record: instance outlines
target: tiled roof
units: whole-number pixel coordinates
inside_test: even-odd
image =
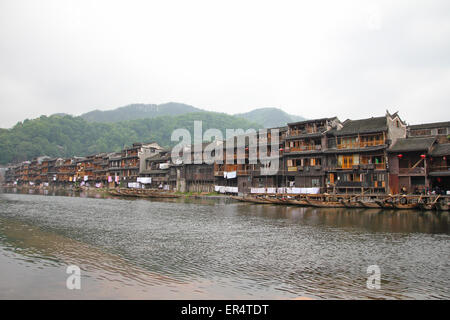
[[[335,153],[339,154],[348,153],[354,153],[369,152],[382,150],[386,149],[387,145],[385,144],[384,144],[377,146],[373,146],[361,148],[357,148],[351,149],[353,148],[345,149],[338,149],[334,148],[325,150],[322,152],[327,153],[331,153],[331,154]]]
[[[450,155],[450,143],[445,143],[447,144],[437,144],[431,152],[432,156],[439,156]]]
[[[432,146],[436,139],[435,137],[413,137],[409,138],[401,138],[396,140],[396,141],[389,150],[389,152],[398,152],[421,151],[428,151]]]
[[[428,129],[439,128],[450,127],[450,121],[446,121],[448,122],[441,122],[422,124],[416,125],[412,125],[408,126],[408,128],[413,130],[422,129]]]
[[[303,134],[295,135],[286,136],[285,139],[286,140],[298,139],[303,138],[317,138],[322,137],[323,133],[322,132],[318,132],[316,133],[312,133],[308,134],[308,133]]]
[[[374,117],[366,119],[356,120],[346,120],[343,124],[342,129],[338,130],[334,129],[329,131],[328,133],[338,136],[355,134],[360,133],[370,133],[386,131],[387,129],[387,122],[386,117]]]
[[[325,118],[315,119],[305,120],[297,122],[288,123],[287,125],[289,126],[294,125],[304,124],[317,122],[326,121],[330,121],[338,118],[336,117],[331,117],[329,118]]]

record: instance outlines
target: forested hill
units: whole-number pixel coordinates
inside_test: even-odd
[[[261,128],[262,126],[244,119],[224,114],[212,112],[201,112],[199,113],[191,113],[175,116],[164,116],[155,118],[134,120],[110,123],[103,123],[89,122],[80,117],[54,115],[49,117],[45,116],[32,120],[27,120],[17,123],[12,129],[0,129],[0,164],[4,164],[28,160],[38,156],[65,157],[90,155],[95,153],[119,151],[125,146],[129,146],[135,142],[146,142],[157,141],[161,146],[170,147],[176,143],[169,140],[174,129],[181,128],[189,129],[193,138],[194,120],[203,120],[203,132],[210,128],[220,129],[225,135],[225,129],[236,129]]]
[[[284,126],[288,123],[306,120],[306,119],[300,116],[292,115],[287,113],[280,109],[276,108],[258,108],[246,113],[235,114],[235,116],[259,123],[266,128],[268,128]]]
[[[153,118],[161,116],[171,116],[208,111],[181,103],[171,102],[159,105],[153,104],[132,104],[111,110],[104,111],[96,110],[81,115],[82,118],[90,122],[112,123],[127,120],[131,120],[149,118]],[[278,108],[258,108],[246,113],[236,114],[234,116],[258,123],[267,128],[285,126],[287,123],[305,120],[303,117],[289,114]]]
[[[154,104],[133,104],[111,110],[104,111],[96,110],[80,115],[84,119],[91,122],[102,122],[107,123],[148,118],[152,118],[169,115],[171,116],[204,111],[204,110],[185,104],[170,102],[168,103],[158,105]]]

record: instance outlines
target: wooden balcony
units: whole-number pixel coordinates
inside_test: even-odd
[[[356,149],[370,147],[383,145],[385,144],[384,141],[380,140],[375,140],[373,141],[354,142],[352,143],[342,143],[337,145],[337,148],[340,149]]]
[[[371,164],[362,164],[362,163],[358,165],[350,164],[348,164],[340,166],[336,166],[336,169],[349,170],[356,170],[361,169],[365,170],[370,169],[380,170],[384,170],[386,169],[386,165],[385,163]]]
[[[430,172],[450,172],[450,166],[431,166],[430,168]]]
[[[291,152],[295,152],[312,151],[318,151],[322,150],[322,146],[320,145],[304,145],[306,146],[293,147],[289,147],[285,149],[285,151],[286,153]]]
[[[416,167],[414,168],[399,168],[399,174],[402,175],[425,175],[426,172],[424,167]]]

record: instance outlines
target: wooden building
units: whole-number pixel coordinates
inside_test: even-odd
[[[407,135],[411,137],[436,137],[438,143],[450,143],[450,121],[445,122],[427,123],[425,124],[411,125],[407,127]]]
[[[153,188],[158,189],[169,190],[173,184],[169,182],[170,170],[170,153],[166,151],[159,150],[159,152],[147,157],[141,161],[141,166],[139,170],[139,177],[142,178],[150,178],[146,180],[144,179],[140,179],[140,181],[144,181],[147,183],[143,183],[145,188]]]
[[[395,194],[406,191],[408,193],[422,193],[429,189],[430,185],[428,177],[430,162],[430,153],[436,142],[436,137],[411,137],[398,139],[388,150],[389,156],[389,179],[390,193]]]
[[[430,156],[429,167],[429,175],[431,189],[432,188],[436,190],[437,188],[442,191],[450,192],[450,160],[449,162],[450,154],[450,143],[443,144],[436,144],[431,152]]]
[[[327,149],[327,137],[326,133],[333,129],[336,130],[341,129],[342,125],[337,117],[326,118],[310,120],[293,123],[289,123],[287,134],[285,139],[284,160],[286,169],[284,173],[287,187],[308,188],[319,188],[323,191],[326,186],[326,161],[327,154],[323,152]]]
[[[347,120],[342,123],[342,128],[331,130],[327,132],[327,150],[323,152],[327,153],[327,160],[326,164],[327,170],[327,178],[328,192],[345,193],[359,193],[363,192],[374,193],[388,193],[389,189],[388,178],[388,166],[387,151],[388,147],[398,139],[406,137],[406,125],[400,118],[397,113],[391,114],[387,111],[385,116],[358,120]]]

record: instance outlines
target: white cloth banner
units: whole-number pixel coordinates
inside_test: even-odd
[[[281,188],[277,188],[277,193],[283,194],[286,193],[286,188],[282,187]]]
[[[143,184],[151,184],[152,180],[152,178],[150,177],[138,177],[137,180],[137,182],[139,182]]]
[[[238,187],[220,186],[216,186],[215,184],[214,189],[215,191],[221,193],[238,193]]]
[[[301,192],[300,188],[286,188],[286,193],[293,194],[299,194],[301,193],[300,190]]]
[[[272,188],[252,188],[251,187],[250,192],[255,194],[260,193],[269,193],[271,194],[276,193],[303,194],[318,194],[320,193],[320,189],[319,187],[309,188],[283,188],[285,187],[279,188],[275,188],[271,187]]]
[[[225,187],[225,192],[230,193],[238,193],[238,187]]]
[[[309,194],[319,194],[320,192],[320,187],[313,187],[311,188],[302,188],[302,193]]]
[[[159,169],[168,169],[169,168],[169,164],[167,163],[160,163],[159,167],[161,168]]]
[[[266,192],[265,188],[251,188],[251,191],[249,192],[254,193],[266,193]]]
[[[237,174],[236,175],[236,171],[231,171],[233,172],[227,172],[227,176],[226,177],[227,179],[231,179],[236,178]]]
[[[140,188],[140,183],[138,182],[129,182],[128,184],[128,188]]]

